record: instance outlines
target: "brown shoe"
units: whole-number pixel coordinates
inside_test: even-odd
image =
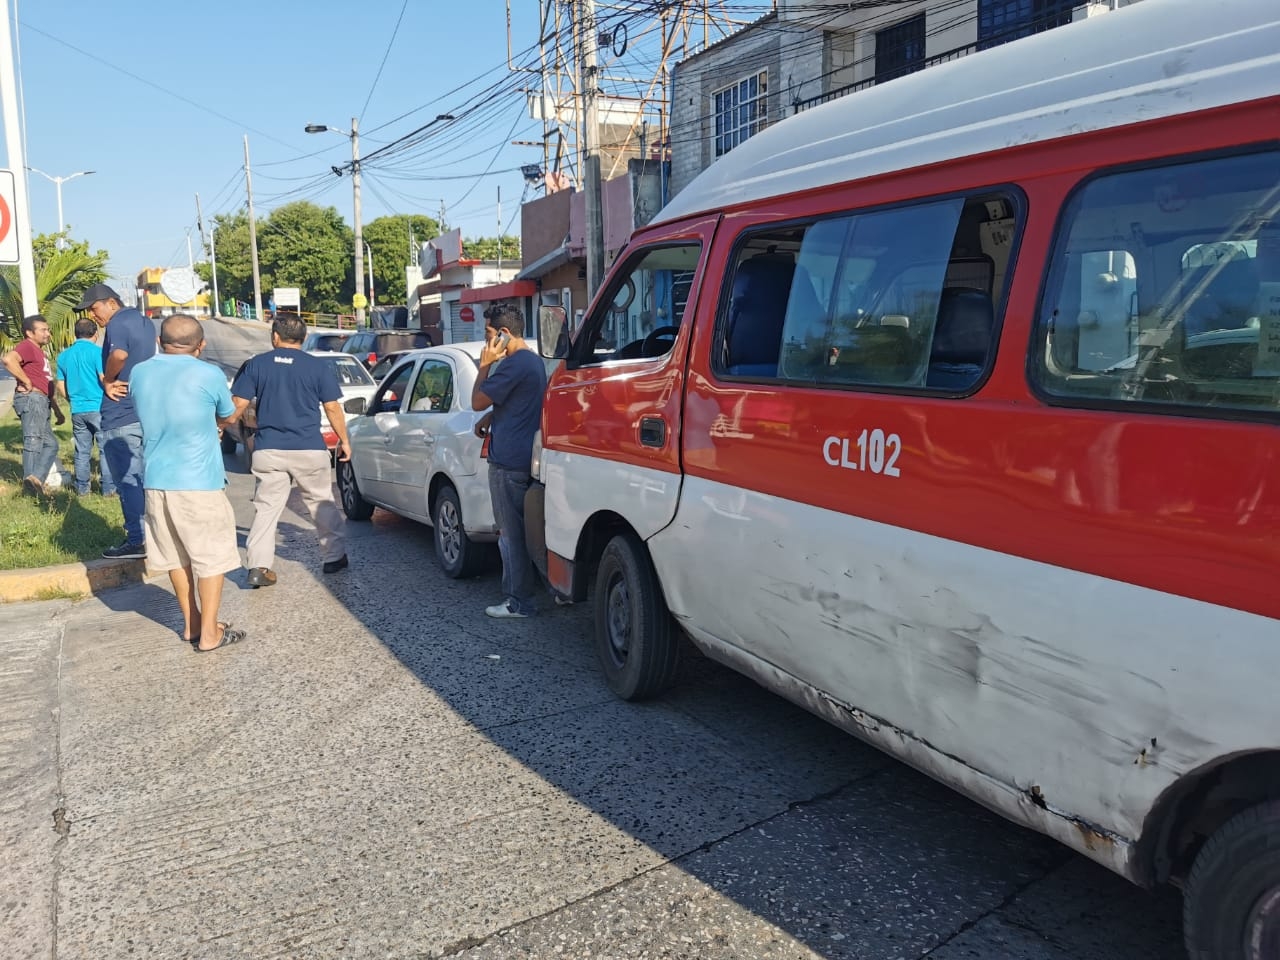
[[[42,496],[46,494],[43,482],[34,475],[29,475],[23,479],[24,490],[34,496]]]
[[[271,569],[259,567],[250,569],[248,574],[247,581],[251,587],[256,588],[274,585],[277,580],[277,576]]]

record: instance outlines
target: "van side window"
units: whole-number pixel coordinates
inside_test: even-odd
[[[1098,176],[1079,188],[1065,208],[1038,320],[1030,368],[1034,387],[1049,399],[1079,405],[1147,404],[1177,413],[1221,416],[1232,411],[1280,414],[1280,175],[1280,150],[1196,160]]]
[[[622,270],[616,271],[592,313],[584,322],[568,351],[569,364],[574,367],[621,361],[631,361],[663,357],[670,352],[683,322],[693,279],[701,253],[701,244],[690,243],[656,247],[635,251]]]
[[[826,385],[966,393],[976,387],[988,371],[996,343],[996,301],[1000,298],[1016,231],[1013,198],[997,194],[970,198],[954,197],[747,233],[739,244],[722,306],[714,369],[726,378],[771,379]]]

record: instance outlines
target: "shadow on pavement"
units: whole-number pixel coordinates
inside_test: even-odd
[[[823,957],[845,960],[903,957],[1072,960],[1084,957],[1165,960],[1182,957],[1178,896],[1167,891],[1150,895],[1038,834],[1017,827],[690,650],[673,690],[653,704],[627,704],[614,699],[598,673],[592,648],[589,604],[559,609],[545,597],[539,618],[495,623],[482,610],[501,597],[493,572],[473,581],[450,581],[438,570],[430,528],[377,511],[373,524],[351,524],[353,568],[345,575],[320,580],[424,686],[511,758],[578,805],[652,851],[663,865],[640,881],[654,896],[698,901],[707,886]],[[537,920],[517,935],[520,950],[483,946],[461,954],[468,957],[544,956]],[[280,552],[315,567],[317,546],[310,528],[287,531]],[[592,908],[576,906],[567,894],[567,911],[635,910],[629,883]],[[566,937],[564,919],[546,922],[546,956]],[[597,933],[603,939],[579,944],[583,952],[599,951],[613,934]],[[726,956],[710,942],[689,956]],[[436,640],[404,624],[430,621]]]

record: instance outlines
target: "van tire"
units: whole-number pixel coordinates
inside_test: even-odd
[[[649,555],[640,540],[631,533],[614,536],[606,546],[597,569],[593,601],[594,635],[596,650],[607,684],[619,698],[630,701],[647,699],[661,694],[672,683],[678,660],[678,638]]]
[[[447,484],[438,491],[432,511],[433,537],[437,559],[445,575],[454,579],[472,578],[483,571],[488,556],[483,546],[470,540],[465,531],[459,497],[453,487]]]
[[[1274,801],[1247,809],[1236,815],[1210,836],[1196,858],[1184,890],[1184,938],[1190,960],[1269,960],[1280,955],[1280,802]]]
[[[360,522],[370,520],[374,511],[374,505],[365,500],[359,491],[352,460],[339,460],[337,464],[337,482],[339,497],[343,511],[348,519]]]

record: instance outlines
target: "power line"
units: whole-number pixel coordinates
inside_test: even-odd
[[[363,120],[363,116],[373,95],[395,41],[402,21],[408,5],[408,0],[404,0],[402,7],[386,49],[368,94],[359,114],[359,120]]]
[[[22,22],[23,27],[74,51],[95,64],[116,71],[158,91],[230,123],[271,140],[291,150],[296,147],[265,132],[258,130],[214,109],[157,84],[125,69],[98,55],[89,52],[26,22]]]

